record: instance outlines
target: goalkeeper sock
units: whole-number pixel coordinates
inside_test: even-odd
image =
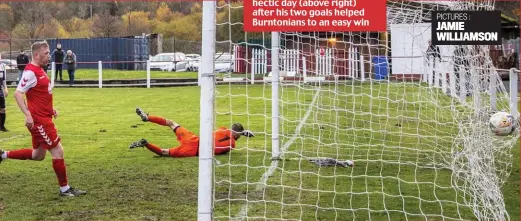
[[[25,160],[31,160],[32,158],[32,154],[33,150],[31,149],[22,149],[20,150],[7,151],[6,153],[6,157],[10,159]]]
[[[149,121],[163,126],[168,126],[167,123],[166,119],[162,117],[156,116],[148,116]]]
[[[161,148],[160,148],[157,146],[153,144],[148,143],[146,146],[147,149],[161,156],[162,156],[162,152]]]

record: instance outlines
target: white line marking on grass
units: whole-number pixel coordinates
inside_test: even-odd
[[[313,108],[315,104],[318,99],[320,92],[318,88],[305,114],[301,119],[299,124],[296,129],[293,135],[282,147],[280,158],[282,158],[284,154],[287,150],[295,141],[300,133],[301,129],[305,124],[308,118],[311,114]],[[279,160],[273,160],[269,169],[262,176],[255,190],[257,192],[261,190],[265,187],[268,180],[270,176],[272,176],[278,166]],[[238,217],[242,218],[246,217],[246,212],[248,207],[247,203],[242,206],[240,211]]]
[[[1,139],[0,138],[0,142],[1,142],[14,139],[20,137],[24,136],[22,135],[17,135],[9,137]]]

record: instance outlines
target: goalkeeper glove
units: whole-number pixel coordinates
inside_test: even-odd
[[[242,133],[243,136],[250,137],[254,137],[254,135],[251,131],[247,130],[244,130]]]

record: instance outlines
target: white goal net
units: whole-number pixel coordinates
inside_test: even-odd
[[[435,10],[494,10],[494,1],[465,2],[459,1],[388,1],[388,33],[356,32],[317,32],[243,33],[242,7],[240,3],[218,2],[216,8],[216,39],[203,37],[203,57],[205,41],[215,41],[215,47],[227,46],[228,51],[218,53],[229,55],[230,60],[215,60],[215,66],[225,67],[224,81],[216,81],[214,108],[213,129],[239,122],[254,132],[256,137],[238,139],[236,148],[227,155],[215,156],[212,166],[212,217],[217,220],[469,220],[510,220],[501,188],[509,175],[512,164],[511,150],[519,138],[518,130],[510,136],[498,137],[489,131],[488,117],[496,111],[513,111],[509,94],[494,67],[488,46],[439,46],[440,57],[427,53],[430,36],[430,11]],[[213,93],[208,84],[202,83],[202,104],[208,101],[205,93]],[[279,74],[279,79],[272,78],[274,72]],[[348,165],[352,160],[354,167]]]

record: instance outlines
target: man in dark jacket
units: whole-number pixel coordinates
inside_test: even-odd
[[[432,66],[433,70],[433,72],[435,72],[436,68],[436,61],[437,59],[440,63],[441,61],[441,56],[439,47],[437,45],[433,45],[431,40],[429,40],[428,43],[429,45],[426,52],[428,64],[430,66]],[[431,56],[433,60],[431,64]],[[435,80],[434,76],[432,80],[435,81],[436,79]],[[431,84],[431,82],[428,83]],[[432,82],[433,84],[435,83],[433,82]],[[434,74],[436,73],[432,73]]]
[[[56,70],[55,80],[56,78],[57,80],[59,75],[60,81],[63,81],[62,71],[63,69],[63,65],[65,54],[65,53],[62,48],[60,42],[59,44],[58,42],[57,47],[53,52],[54,59]]]
[[[0,132],[6,132],[10,131],[5,128],[6,116],[6,98],[8,95],[8,90],[6,82],[7,73],[6,72],[6,68],[4,64],[0,64]]]
[[[18,80],[18,82],[21,78],[24,70],[26,66],[29,62],[29,58],[25,53],[22,49],[20,55],[18,55],[16,60],[17,62],[17,66],[19,71]]]
[[[468,97],[471,89],[471,85],[470,60],[472,57],[467,47],[462,45],[456,45],[453,54],[454,69],[454,73],[456,80],[456,94],[460,94],[463,88],[463,93],[466,93]],[[465,84],[462,89],[461,81],[464,80]]]
[[[427,52],[427,58],[430,60],[431,57],[435,59],[433,60],[437,59],[441,61],[441,56],[439,47],[437,45],[433,45],[431,40],[429,40],[428,43],[428,48],[426,54]]]

